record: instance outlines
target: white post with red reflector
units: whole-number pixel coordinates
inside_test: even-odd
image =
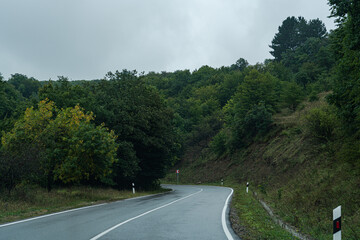
[[[341,206],[336,207],[338,208],[333,209],[333,240],[341,240]]]
[[[134,195],[135,193],[135,185],[136,184],[132,183],[132,189]]]
[[[179,179],[179,169],[176,170],[176,175],[177,183],[178,185]]]

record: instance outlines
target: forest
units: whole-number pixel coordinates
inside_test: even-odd
[[[55,186],[87,185],[92,186],[108,186],[119,189],[130,188],[132,182],[145,189],[154,188],[172,167],[180,162],[186,150],[195,144],[203,144],[216,156],[232,155],[256,141],[265,138],[274,125],[274,115],[282,112],[291,113],[303,107],[302,101],[317,101],[320,93],[326,93],[328,106],[312,110],[306,117],[307,126],[313,138],[327,146],[333,146],[334,161],[342,160],[350,165],[359,179],[360,166],[360,3],[356,1],[329,0],[331,15],[337,23],[336,29],[328,32],[320,19],[306,19],[302,17],[288,17],[283,21],[269,46],[272,58],[251,66],[246,59],[240,58],[232,65],[215,68],[205,65],[193,71],[179,70],[172,72],[159,72],[139,73],[135,70],[124,70],[107,73],[103,79],[70,81],[67,77],[59,76],[58,80],[41,81],[20,73],[12,74],[8,80],[0,76],[0,135],[1,139],[0,160],[0,190],[10,192],[20,184],[34,184],[50,190]]]

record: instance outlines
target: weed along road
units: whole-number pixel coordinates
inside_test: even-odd
[[[230,226],[228,218],[228,206],[232,193],[232,189],[220,187],[205,186],[164,185],[174,191],[164,194],[142,197],[77,209],[6,224],[0,225],[0,239],[8,240],[25,239],[35,239],[39,240],[52,239],[84,239],[88,240],[105,239],[152,239],[156,240],[167,239],[226,240],[239,239],[233,232]]]

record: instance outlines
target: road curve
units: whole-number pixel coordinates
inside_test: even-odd
[[[151,239],[158,240],[167,239],[226,240],[239,239],[231,229],[228,218],[228,205],[233,189],[220,187],[204,186],[163,185],[174,190],[165,194],[142,197],[77,209],[12,223],[0,225],[0,238],[5,240],[32,239],[42,240],[49,239],[84,239],[88,240],[107,239]]]

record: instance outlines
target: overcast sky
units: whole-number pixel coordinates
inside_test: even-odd
[[[154,71],[158,72],[188,69],[192,71],[206,65],[214,67],[229,66],[242,56],[252,64],[271,58],[269,45],[282,22],[289,16],[302,16],[309,20],[318,18],[324,22],[328,30],[334,28],[333,19],[327,18],[330,13],[326,0],[30,0],[0,0],[0,72],[7,80],[13,73],[21,73],[39,80],[57,79],[57,76],[65,76],[71,79],[92,79],[103,78],[108,71],[127,69],[142,72]]]

